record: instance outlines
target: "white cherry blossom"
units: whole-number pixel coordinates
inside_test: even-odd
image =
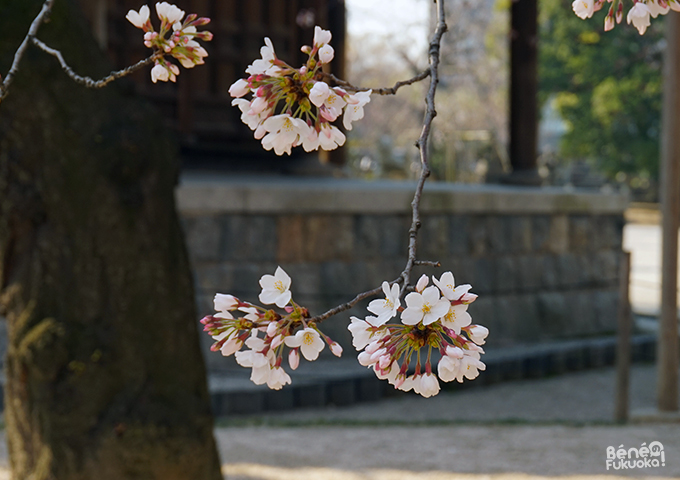
[[[311,328],[308,327],[298,331],[294,336],[289,336],[285,338],[285,345],[292,348],[298,348],[306,360],[313,361],[317,359],[319,354],[323,349],[325,345],[318,332]]]
[[[261,47],[260,52],[262,58],[254,61],[252,64],[247,67],[245,71],[250,75],[271,74],[267,72],[272,69],[274,61],[276,57],[273,45],[271,41],[268,37],[264,37],[265,46]]]
[[[474,325],[467,329],[468,334],[470,338],[475,344],[480,345],[485,344],[485,339],[488,335],[489,331],[486,327],[479,325]]]
[[[140,8],[139,12],[131,10],[127,13],[126,17],[135,27],[139,28],[143,28],[144,24],[149,20],[150,12],[149,6],[145,5]]]
[[[402,312],[401,319],[403,324],[410,325],[415,325],[422,321],[424,325],[428,325],[436,321],[445,315],[449,310],[450,302],[444,298],[440,298],[439,289],[435,286],[431,286],[424,289],[423,293],[413,292],[409,293],[405,298],[407,308]]]
[[[658,15],[664,15],[669,12],[671,7],[667,3],[665,6],[661,6],[657,0],[648,0],[646,4],[650,12],[651,17],[656,19]]]
[[[417,392],[425,398],[428,398],[439,393],[440,389],[440,386],[436,376],[431,373],[426,373],[422,375],[419,383]]]
[[[330,87],[326,83],[322,81],[317,81],[312,87],[309,94],[309,99],[311,103],[320,108],[324,103],[330,92]]]
[[[468,306],[463,304],[458,305],[451,305],[447,313],[443,316],[441,321],[443,325],[452,330],[457,334],[460,334],[462,328],[471,324],[472,319],[470,315],[467,311]]]
[[[351,333],[353,337],[353,345],[356,350],[362,350],[370,343],[371,333],[370,329],[371,325],[365,321],[353,316],[352,315],[350,326],[349,324],[348,329]]]
[[[318,26],[315,26],[314,33],[313,42],[314,46],[319,47],[329,43],[332,39],[332,35],[329,30],[325,30]]]
[[[385,293],[385,299],[377,299],[370,302],[367,308],[369,311],[377,315],[377,319],[374,324],[374,326],[381,326],[396,315],[401,304],[399,297],[399,285],[395,284],[390,287],[389,283],[385,281],[382,285],[383,292]]]
[[[225,294],[221,294],[217,293],[214,297],[214,309],[219,312],[226,312],[235,310],[238,306],[239,302],[233,295]],[[234,318],[232,317],[226,317],[229,318]]]
[[[574,0],[572,4],[572,8],[574,12],[578,17],[582,19],[591,18],[594,12],[594,8],[595,0]]]
[[[331,62],[334,57],[334,50],[332,46],[326,44],[320,48],[318,52],[319,56],[319,60],[321,64],[327,64]]]
[[[285,307],[291,299],[292,295],[290,291],[291,279],[279,265],[274,275],[263,275],[259,281],[262,291],[259,296],[260,301],[264,304],[275,304],[281,308]]]
[[[274,366],[276,367],[272,367],[267,380],[267,386],[271,389],[276,390],[280,390],[283,386],[287,384],[291,384],[291,379],[289,375],[285,372],[283,368],[279,366]]]
[[[363,118],[364,114],[363,106],[370,102],[370,95],[373,90],[368,90],[349,95],[346,100],[347,104],[343,116],[343,125],[348,130],[352,130],[352,122]]]
[[[267,118],[263,123],[264,129],[269,133],[263,137],[262,142],[263,147],[267,150],[273,149],[277,155],[290,154],[292,146],[301,138],[303,138],[309,134],[309,126],[302,120],[291,116],[287,114],[281,114]]]
[[[453,301],[460,300],[463,295],[467,293],[471,289],[471,285],[467,284],[456,287],[453,274],[449,271],[442,274],[438,281],[433,275],[432,280],[438,286],[442,293],[448,300]]]
[[[338,146],[342,146],[345,142],[346,138],[345,136],[338,128],[327,123],[322,123],[321,130],[319,133],[319,141],[321,148],[328,151],[336,149]]]
[[[170,24],[173,24],[180,21],[183,17],[185,12],[174,5],[167,2],[159,2],[155,5],[158,16],[161,20],[165,21]]]
[[[630,24],[632,23],[634,27],[638,29],[640,35],[644,34],[647,28],[650,24],[650,10],[647,5],[641,2],[636,2],[633,7],[629,11],[627,17],[627,23]]]

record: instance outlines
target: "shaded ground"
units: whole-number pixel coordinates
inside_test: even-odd
[[[613,413],[614,369],[609,368],[546,379],[501,384],[454,393],[443,393],[431,399],[423,399],[414,395],[340,408],[299,410],[273,415],[230,417],[216,430],[224,471],[230,480],[532,480],[558,477],[562,479],[680,478],[680,424],[647,423],[621,426],[610,423]],[[665,467],[625,470],[606,470],[606,450],[608,446],[630,448],[659,440],[665,447]],[[655,385],[654,366],[642,365],[633,368],[631,402],[634,408],[653,406]],[[6,468],[7,453],[1,450],[0,460]],[[6,469],[0,472],[0,480],[10,479]]]

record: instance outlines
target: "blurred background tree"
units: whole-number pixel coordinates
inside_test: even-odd
[[[611,180],[629,185],[634,189],[651,188],[655,197],[659,166],[659,142],[661,115],[662,54],[664,49],[663,19],[656,19],[643,37],[635,29],[625,24],[625,20],[612,31],[604,33],[602,25],[607,6],[589,21],[582,20],[573,13],[570,0],[542,0],[540,4],[540,32],[539,55],[540,101],[551,103],[566,123],[567,128],[561,140],[557,154],[563,160],[583,160]]]
[[[180,167],[177,147],[157,111],[135,94],[125,79],[102,90],[87,90],[64,75],[56,60],[35,48],[29,48],[13,85],[0,110],[0,313],[7,318],[9,343],[5,363],[4,415],[13,478],[41,480],[128,479],[148,480],[221,479],[220,467],[213,435],[205,368],[199,347],[191,272],[173,197]],[[76,71],[99,79],[112,69],[93,37],[76,0],[58,0],[39,37],[62,52]],[[44,1],[0,1],[0,71],[7,72],[15,52]]]

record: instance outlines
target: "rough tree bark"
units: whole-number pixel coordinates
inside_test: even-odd
[[[93,92],[75,84],[60,71],[55,59],[31,48],[6,100],[0,107],[0,305],[8,321],[9,343],[6,361],[5,418],[14,479],[103,480],[140,479],[186,480],[221,479],[214,440],[204,368],[197,337],[191,276],[172,195],[178,172],[177,152],[154,111],[127,92],[124,83]],[[60,50],[78,72],[98,76],[110,70],[94,42],[77,6],[71,0],[58,0],[49,23],[42,27],[39,37]],[[7,72],[12,56],[43,0],[0,0],[0,71]]]

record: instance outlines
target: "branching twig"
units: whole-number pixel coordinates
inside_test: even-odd
[[[162,53],[157,53],[126,68],[118,71],[111,72],[108,76],[96,81],[89,77],[84,77],[77,74],[71,68],[65,61],[60,51],[52,48],[48,46],[36,38],[32,38],[32,43],[45,52],[57,58],[62,68],[65,72],[72,80],[89,88],[101,88],[113,81],[128,75],[152,63],[158,58],[162,56]]]
[[[445,20],[444,0],[437,0],[437,25],[429,49],[429,69],[410,80],[399,82],[391,89],[379,89],[384,90],[395,90],[389,93],[394,94],[399,87],[430,77],[430,83],[426,99],[427,106],[421,134],[416,145],[420,152],[422,170],[411,205],[412,209],[412,222],[409,232],[408,258],[406,266],[398,278],[390,283],[391,285],[396,283],[401,284],[400,296],[403,296],[408,289],[412,270],[415,265],[440,266],[438,262],[417,260],[417,233],[421,226],[420,213],[420,202],[425,181],[430,176],[429,159],[427,147],[432,121],[436,115],[435,104],[435,95],[439,79],[438,70],[439,64],[441,39],[447,28]],[[380,293],[383,289],[379,287],[370,291],[360,293],[352,300],[336,307],[318,316],[312,318],[309,320],[319,322],[353,307],[361,300]],[[346,82],[338,82],[345,88],[350,89],[351,85]]]
[[[14,77],[18,71],[19,64],[26,50],[31,39],[35,37],[40,26],[47,18],[51,10],[54,0],[46,0],[43,5],[39,13],[32,22],[28,32],[16,52],[10,69],[0,86],[0,104],[7,95]]]
[[[408,80],[396,82],[392,88],[388,87],[375,89],[371,89],[373,94],[384,95],[395,95],[402,86],[410,85],[426,78],[431,74],[431,69],[429,68]],[[369,90],[369,88],[355,86],[348,82],[339,78],[332,74],[328,73],[321,74],[326,78],[331,80],[340,86],[347,90],[356,92]]]

